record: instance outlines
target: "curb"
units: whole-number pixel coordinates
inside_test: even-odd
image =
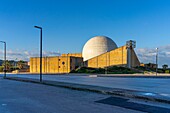
[[[145,92],[141,91],[130,90],[124,89],[114,88],[110,88],[98,86],[86,85],[71,83],[59,82],[55,81],[51,81],[45,80],[42,82],[40,82],[36,79],[23,78],[15,77],[6,77],[5,79],[18,81],[34,83],[46,85],[59,87],[71,89],[75,90],[84,91],[94,92],[97,93],[110,95],[115,96],[121,96],[130,98],[146,100],[146,101],[150,101],[163,103],[170,104],[170,98],[169,98],[165,96],[160,95],[156,93]],[[146,95],[144,94],[149,94],[148,93],[152,95]]]

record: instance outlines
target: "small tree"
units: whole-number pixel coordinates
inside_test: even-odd
[[[12,64],[7,60],[6,61],[6,70],[10,71],[11,67],[12,69]],[[2,66],[5,67],[5,62],[3,62]],[[5,69],[5,68],[4,67],[4,69]]]
[[[23,68],[25,64],[26,63],[22,60],[21,60],[17,62],[17,66],[19,69],[23,69]]]
[[[167,66],[169,65],[165,64],[163,65],[162,66],[163,70],[165,70],[169,67]]]

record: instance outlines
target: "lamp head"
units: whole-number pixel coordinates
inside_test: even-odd
[[[2,43],[7,43],[4,41],[0,41]]]
[[[35,28],[42,29],[42,27],[36,26],[34,26]]]

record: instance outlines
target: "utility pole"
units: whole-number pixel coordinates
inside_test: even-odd
[[[157,76],[158,64],[158,48],[156,48],[156,76]]]

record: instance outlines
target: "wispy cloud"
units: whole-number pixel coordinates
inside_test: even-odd
[[[12,51],[14,50],[8,50],[7,53],[7,59],[10,60],[22,60],[29,61],[30,57],[38,57],[39,55],[39,51],[32,51],[22,50],[18,50]],[[43,56],[59,56],[62,55],[58,52],[50,51],[43,51]],[[3,50],[0,50],[0,59],[3,59]]]
[[[140,62],[147,63],[152,62],[150,63],[155,63],[156,61],[156,49],[154,48],[155,49],[151,48],[140,48],[135,50],[138,57],[140,61]],[[158,61],[159,67],[162,67],[163,64],[168,64],[170,67],[170,45],[165,45],[167,46],[162,46],[158,48]]]

